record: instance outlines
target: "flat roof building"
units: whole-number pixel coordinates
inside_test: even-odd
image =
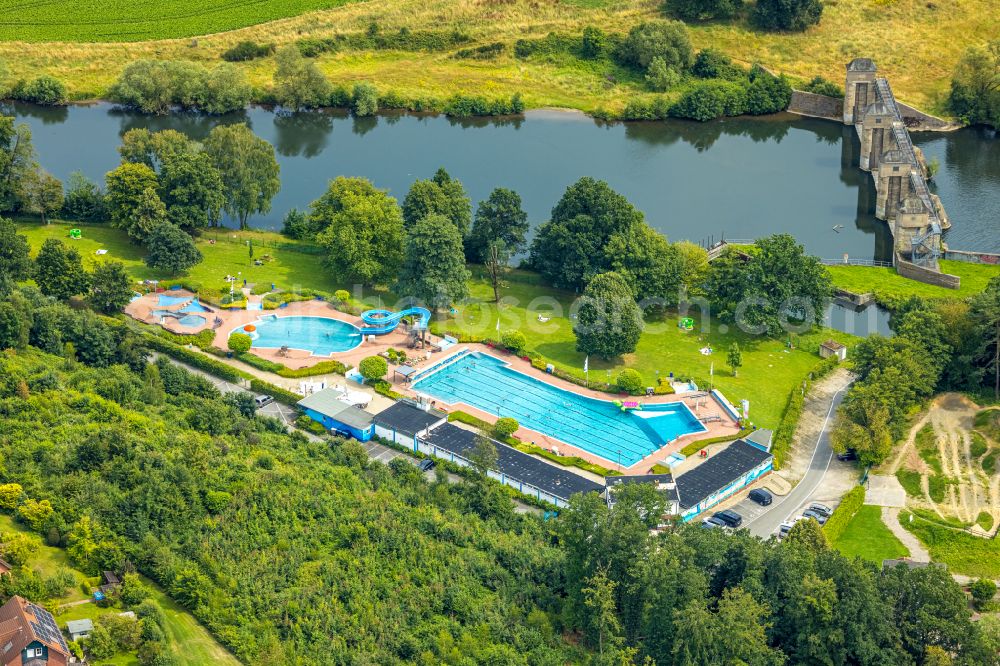
[[[339,399],[344,394],[332,388],[328,388],[316,392],[299,401],[297,405],[307,415],[333,433],[352,437],[361,441],[367,441],[371,439],[374,433],[373,415],[365,411]]]
[[[758,445],[741,439],[735,441],[696,467],[678,476],[676,480],[682,518],[687,521],[718,503],[773,469],[773,455]]]

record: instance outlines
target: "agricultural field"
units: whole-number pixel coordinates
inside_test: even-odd
[[[114,2],[53,0],[15,5],[7,0],[0,32],[0,55],[15,79],[51,74],[65,81],[74,99],[101,97],[127,63],[140,57],[215,63],[222,52],[244,39],[281,45],[295,40],[365,33],[375,21],[380,32],[415,31],[458,31],[469,38],[462,48],[498,43],[504,47],[494,59],[482,60],[455,58],[458,47],[443,51],[364,50],[322,54],[319,66],[334,83],[347,84],[364,80],[407,97],[444,97],[460,92],[507,96],[520,91],[529,107],[567,107],[585,111],[620,110],[628,99],[648,93],[640,77],[621,77],[611,64],[561,57],[515,58],[512,47],[519,38],[537,39],[552,33],[578,36],[588,24],[621,34],[640,22],[663,17],[660,0],[510,0],[502,3],[471,0],[268,0],[236,5],[223,0]],[[919,0],[843,0],[826,3],[822,23],[802,33],[765,33],[752,28],[746,19],[690,25],[694,48],[717,47],[745,65],[757,62],[801,82],[818,75],[841,82],[845,63],[856,56],[870,56],[889,77],[900,100],[932,112],[941,112],[954,67],[965,48],[995,37],[995,0],[961,0],[945,7]],[[269,87],[275,65],[273,57],[241,64],[258,90]]]
[[[321,9],[331,9],[351,0],[260,0],[234,3],[229,0],[102,0],[45,0],[37,2],[7,0],[0,4],[4,18],[0,25],[0,40],[34,42],[126,42],[187,37],[228,31]]]

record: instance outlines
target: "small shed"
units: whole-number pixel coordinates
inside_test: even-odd
[[[832,356],[836,356],[842,361],[846,360],[847,356],[847,347],[843,344],[831,339],[824,342],[820,345],[819,354],[822,358],[828,358]]]
[[[308,396],[297,403],[298,407],[309,417],[322,425],[328,430],[336,434],[352,437],[361,441],[369,441],[374,434],[374,416],[366,411],[351,405],[339,399],[344,394],[331,388],[327,388]]]
[[[90,619],[68,621],[66,625],[66,630],[69,635],[71,641],[76,641],[80,639],[89,637],[94,628],[94,622]]]

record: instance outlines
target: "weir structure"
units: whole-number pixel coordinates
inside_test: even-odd
[[[941,273],[939,260],[943,252],[942,233],[950,224],[939,197],[930,193],[927,183],[927,169],[923,154],[913,143],[887,78],[878,76],[875,62],[866,58],[856,58],[847,65],[843,118],[845,124],[854,126],[861,143],[859,167],[871,173],[876,189],[875,217],[887,222],[893,238],[893,262],[899,274],[923,282],[956,289],[961,285],[959,277]]]

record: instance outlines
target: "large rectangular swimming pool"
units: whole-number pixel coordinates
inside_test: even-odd
[[[612,463],[631,466],[679,436],[707,430],[684,403],[644,405],[640,411],[624,412],[612,402],[583,396],[554,386],[513,369],[501,359],[480,352],[466,352],[462,356],[431,371],[414,383],[414,390],[450,404],[461,402],[493,415],[513,417],[523,426],[601,457]]]

